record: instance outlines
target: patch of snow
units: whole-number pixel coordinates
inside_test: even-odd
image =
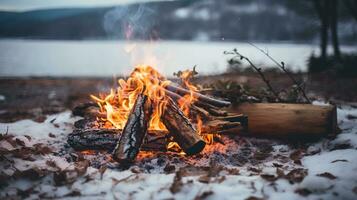
[[[36,122],[32,120],[26,119],[11,123],[0,123],[0,133],[6,133],[11,134],[17,136],[21,136],[28,135],[34,138],[45,140],[50,140],[49,134],[51,133],[56,136],[66,133],[70,133],[73,129],[73,123],[79,119],[78,117],[72,117],[71,111],[66,111],[64,112],[47,116],[46,120],[42,123]]]
[[[355,149],[345,149],[343,150],[338,150],[327,152],[323,152],[317,155],[309,156],[305,157],[302,161],[304,166],[309,169],[309,174],[300,185],[313,191],[317,191],[321,193],[318,197],[322,199],[331,199],[331,192],[335,192],[338,194],[338,198],[343,199],[352,199],[356,198],[356,194],[353,191],[354,187],[356,187],[357,175],[357,158],[356,160],[357,150]],[[336,177],[335,181],[327,178],[317,176],[317,174],[321,174],[326,172],[330,173]],[[327,190],[331,190],[327,193],[326,192]],[[344,161],[338,161],[340,160],[346,160]]]

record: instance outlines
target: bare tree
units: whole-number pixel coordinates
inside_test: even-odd
[[[338,7],[339,5],[337,0],[314,0],[314,6],[320,20],[321,25],[320,28],[320,38],[321,58],[326,59],[327,54],[327,50],[329,31],[330,29],[331,35],[331,39],[333,47],[334,52],[334,56],[338,59],[340,59],[341,55],[340,48],[339,49],[338,27]]]

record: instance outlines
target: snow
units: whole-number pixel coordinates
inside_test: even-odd
[[[14,123],[0,123],[0,133],[5,133],[12,134],[18,136],[30,135],[30,136],[44,141],[51,140],[51,137],[49,137],[50,132],[55,135],[66,134],[70,133],[73,129],[73,123],[80,118],[76,117],[76,118],[71,117],[71,111],[67,111],[65,112],[48,116],[46,120],[42,123],[36,122],[32,120],[27,119],[18,121]]]
[[[217,177],[212,177],[209,183],[200,182],[200,174],[189,175],[182,177],[183,186],[179,192],[173,194],[170,189],[176,173],[167,174],[158,169],[150,172],[136,173],[131,169],[122,171],[115,169],[107,169],[101,178],[97,168],[89,167],[85,175],[77,179],[73,184],[61,186],[55,186],[50,175],[35,181],[30,181],[26,179],[20,179],[10,182],[10,185],[0,190],[0,198],[4,198],[8,195],[16,193],[18,188],[24,191],[33,186],[38,193],[32,193],[27,199],[38,199],[40,194],[45,194],[45,198],[109,199],[194,199],[207,193],[207,199],[243,199],[252,196],[269,199],[356,199],[357,173],[357,126],[356,119],[347,118],[348,115],[357,115],[357,109],[349,106],[343,106],[338,109],[338,117],[339,125],[342,131],[335,139],[323,139],[310,145],[305,156],[301,160],[301,166],[290,162],[280,163],[285,174],[293,169],[303,168],[308,170],[308,175],[300,182],[291,183],[285,179],[281,178],[273,182],[268,181],[249,170],[250,166],[262,170],[263,174],[276,174],[276,168],[273,163],[279,163],[278,159],[271,159],[253,166],[245,165],[241,167],[231,166],[226,167],[239,169],[239,175],[234,175],[222,170]],[[72,131],[72,125],[78,118],[71,116],[70,110],[56,115],[50,115],[42,124],[29,120],[23,120],[12,123],[1,123],[0,128],[3,133],[8,129],[8,134],[13,134],[25,142],[26,146],[30,146],[39,141],[46,141],[56,149],[60,149],[65,142],[66,135]],[[28,168],[32,166],[46,167],[46,161],[50,160],[55,162],[62,170],[73,168],[73,163],[68,162],[65,158],[51,154],[41,156],[35,161],[26,161],[19,159],[15,159],[15,166],[19,168]],[[275,143],[273,147],[273,155],[289,155],[294,149],[289,145],[282,143]],[[312,193],[305,197],[295,192],[298,189],[307,188]],[[74,191],[80,191],[81,196],[77,197],[64,196]],[[337,178],[331,179],[317,175],[328,172]],[[349,144],[350,148],[333,149],[337,144]],[[0,143],[0,147],[7,148],[12,146],[4,141]],[[31,142],[26,140],[25,135],[30,135],[32,138]],[[49,137],[49,133],[55,134],[55,138]],[[193,165],[208,165],[202,162]],[[152,160],[150,164],[155,165],[156,160]],[[217,180],[224,175],[222,182]],[[89,182],[85,177],[92,177]],[[227,151],[233,151],[230,146]],[[322,102],[315,102],[316,105]]]

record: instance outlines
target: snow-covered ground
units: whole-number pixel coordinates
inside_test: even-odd
[[[74,162],[68,160],[63,151],[66,141],[66,137],[72,130],[73,124],[78,118],[72,117],[70,111],[48,116],[46,121],[39,123],[29,120],[23,120],[12,123],[0,123],[1,138],[0,142],[1,164],[0,199],[7,199],[17,197],[30,199],[47,198],[114,199],[246,199],[250,197],[269,199],[357,199],[357,109],[349,106],[343,106],[338,109],[338,122],[342,131],[335,139],[323,139],[314,143],[301,146],[250,138],[244,140],[245,145],[249,144],[253,146],[258,142],[267,142],[273,146],[267,157],[254,164],[248,161],[237,165],[232,164],[237,160],[229,161],[223,159],[218,162],[206,162],[205,154],[213,154],[238,151],[231,147],[239,147],[239,151],[244,151],[237,143],[228,141],[229,148],[221,149],[212,149],[205,151],[201,157],[197,157],[198,161],[187,165],[180,165],[181,159],[171,172],[163,167],[158,158],[150,159],[146,164],[154,165],[154,169],[148,171],[138,165],[124,171],[109,167],[97,169],[89,165],[85,159],[79,158]],[[20,155],[16,154],[16,149],[25,147],[28,151],[38,152],[30,159],[25,156],[26,151],[20,151]],[[43,146],[50,146],[52,152],[46,152]],[[38,148],[38,143],[43,143],[42,148]],[[8,156],[10,151],[17,156]],[[15,137],[6,137],[13,134]],[[260,156],[265,155],[263,150]]]

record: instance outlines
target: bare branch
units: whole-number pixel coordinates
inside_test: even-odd
[[[250,59],[244,56],[237,51],[237,49],[233,49],[233,51],[231,52],[226,52],[225,50],[224,54],[229,55],[229,54],[233,55],[237,55],[234,57],[239,57],[241,61],[242,60],[246,60],[257,73],[258,71],[258,73],[263,81],[264,81],[268,88],[274,95],[279,102],[282,102],[282,100],[279,96],[278,92],[275,91],[271,85],[270,82],[265,76],[262,72],[262,69],[258,67],[255,66]]]
[[[285,64],[284,62],[278,63],[274,58],[270,56],[268,52],[266,52],[262,49],[252,43],[248,43],[260,51],[265,55],[272,61],[281,69],[283,70],[283,72],[287,74],[287,75],[297,87],[300,92],[308,103],[311,103],[310,99],[307,96],[304,89],[301,86],[301,84],[299,84],[290,72],[286,69]]]

